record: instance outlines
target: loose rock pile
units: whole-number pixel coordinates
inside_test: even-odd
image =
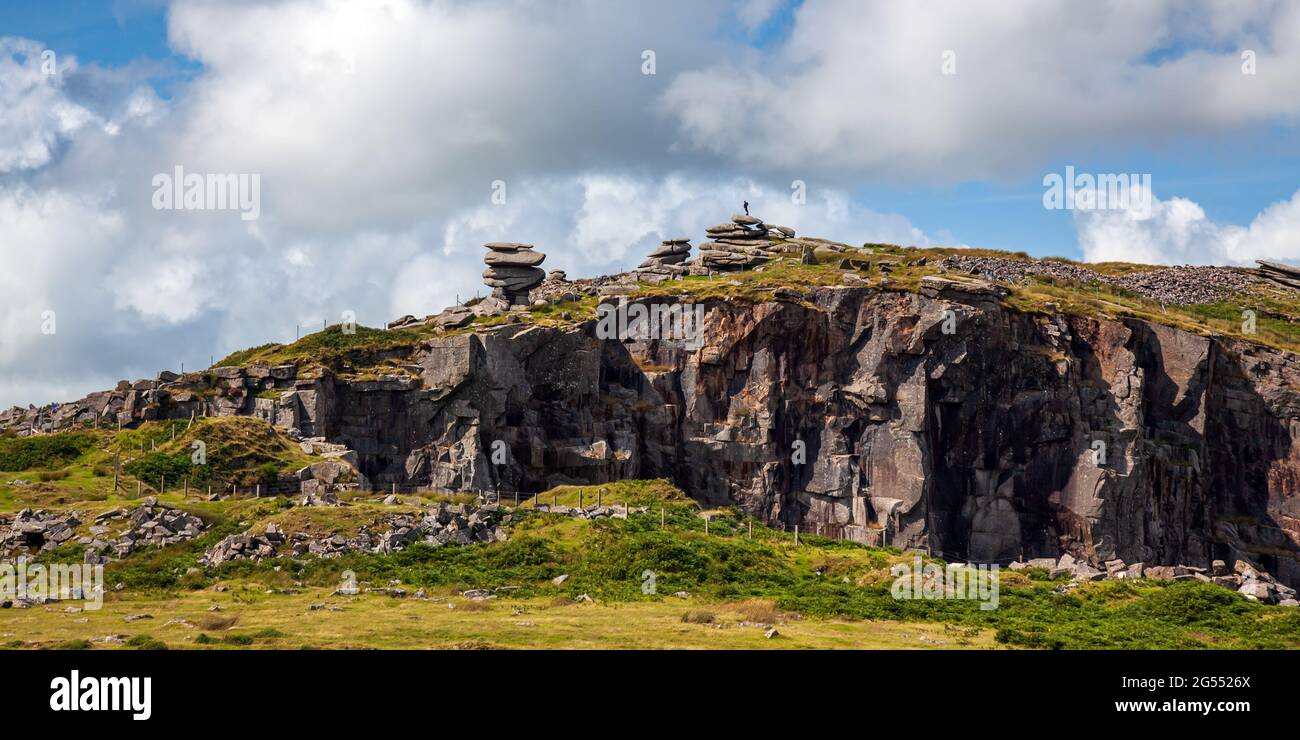
[[[580,508],[559,505],[553,506],[539,503],[534,511],[544,512],[584,519],[617,518],[625,518],[632,514],[642,514],[648,512],[648,507],[630,507],[600,505],[594,504]]]
[[[1171,305],[1212,303],[1222,300],[1232,293],[1245,290],[1259,282],[1257,278],[1234,268],[1203,266],[1178,266],[1120,275],[1106,275],[1079,265],[1053,260],[1028,261],[1003,258],[954,255],[939,262],[941,267],[981,276],[986,280],[1008,283],[1025,283],[1033,274],[1082,283],[1097,282],[1133,291],[1148,299]]]
[[[1163,566],[1148,566],[1142,563],[1128,564],[1118,559],[1104,562],[1105,571],[1099,570],[1066,554],[1059,559],[1049,558],[1032,559],[1028,561],[1011,563],[1009,569],[1013,571],[1036,568],[1048,571],[1052,578],[1068,577],[1075,584],[1088,581],[1137,579],[1196,580],[1212,583],[1237,591],[1252,600],[1285,606],[1299,606],[1296,590],[1278,582],[1274,577],[1244,561],[1238,560],[1230,571],[1223,560],[1214,560],[1210,569],[1185,565]]]
[[[508,305],[527,305],[530,291],[546,278],[546,272],[539,267],[546,257],[543,253],[533,251],[533,245],[509,242],[492,242],[484,245],[489,250],[484,260],[488,267],[483,274],[484,282],[493,289],[493,297]]]
[[[285,534],[277,525],[269,524],[263,533],[244,532],[225,538],[206,553],[201,562],[210,567],[232,560],[284,557],[300,558],[310,555],[321,557],[336,557],[350,553],[393,553],[421,541],[436,548],[445,545],[465,545],[477,542],[505,541],[506,536],[502,525],[511,521],[511,515],[504,513],[498,504],[478,506],[441,503],[426,508],[422,516],[411,514],[393,514],[382,519],[383,531],[377,535],[368,527],[360,528],[356,536],[350,538],[339,534],[316,536],[303,532]]]
[[[95,517],[88,536],[76,537],[76,531],[83,521],[79,512],[58,512],[22,510],[7,522],[0,517],[0,557],[13,557],[38,553],[74,542],[86,546],[85,563],[100,564],[110,559],[121,559],[144,547],[161,547],[187,541],[200,535],[207,527],[198,517],[150,497],[143,505],[133,509],[120,508],[104,512]],[[110,533],[115,522],[124,522],[127,526],[115,536]]]
[[[24,509],[10,518],[0,516],[0,556],[8,558],[50,550],[70,541],[81,523],[78,512],[52,512],[41,510]]]
[[[731,222],[709,227],[706,232],[710,240],[700,244],[701,264],[710,271],[735,271],[751,268],[766,262],[780,253],[775,240],[794,237],[795,231],[787,227],[764,224],[760,219],[743,214],[732,215]]]
[[[660,276],[665,279],[687,274],[689,270],[684,263],[690,258],[691,245],[689,238],[676,238],[663,241],[660,246],[649,255],[647,259],[638,266],[638,272],[645,273],[652,276]]]
[[[87,545],[86,563],[98,564],[112,558],[121,559],[144,547],[162,547],[187,541],[200,535],[208,526],[200,518],[166,503],[160,503],[153,497],[149,497],[142,506],[130,510],[122,508],[102,513],[95,518],[95,525],[91,527],[92,537],[79,539],[79,543]],[[128,529],[115,539],[103,539],[110,529],[110,522],[128,522]]]

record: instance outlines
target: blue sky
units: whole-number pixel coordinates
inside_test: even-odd
[[[379,325],[404,314],[428,315],[480,290],[483,241],[530,241],[548,255],[545,267],[583,276],[630,269],[663,237],[702,234],[748,199],[758,215],[808,234],[854,242],[971,245],[1092,260],[1250,264],[1256,257],[1300,263],[1300,2],[1249,4],[1160,0],[1111,6],[1048,0],[936,0],[925,4],[852,0],[701,0],[657,2],[346,0],[121,0],[0,3],[0,360],[0,404],[66,398],[262,343],[294,339],[295,330],[354,311],[363,324]],[[181,165],[189,172],[256,174],[261,185],[259,217],[155,209],[153,181]],[[1043,207],[1043,178],[1071,164],[1078,173],[1151,175],[1149,209],[1050,210]],[[40,333],[42,311],[58,313],[58,336]],[[44,49],[59,55],[57,74],[45,74],[39,58]],[[806,184],[807,202],[791,200],[793,181]],[[510,193],[503,204],[489,200],[497,181]],[[646,50],[656,53],[655,75],[642,68]]]
[[[1180,141],[1177,136],[1142,147],[1081,147],[1071,156],[1057,155],[1041,163],[1040,172],[1055,172],[1068,162],[1081,172],[1151,172],[1159,196],[1182,196],[1200,204],[1210,218],[1244,224],[1268,205],[1288,198],[1300,185],[1300,144],[1293,124],[1262,127],[1211,140]],[[849,188],[854,198],[878,211],[901,213],[926,233],[948,236],[968,245],[1027,251],[1036,255],[1082,256],[1070,212],[1043,210],[1041,176],[972,179],[947,185],[911,185],[874,178]],[[146,61],[163,63],[164,72],[146,78],[164,100],[203,70],[199,63],[171,49],[167,36],[167,3],[161,0],[47,0],[43,2],[0,4],[0,29],[5,34],[30,38],[75,55],[84,63],[113,68]],[[803,0],[771,0],[772,12],[755,28],[735,24],[733,13],[721,16],[716,34],[765,52],[787,40]],[[1143,61],[1154,65],[1181,56],[1202,45],[1174,38],[1146,54]]]

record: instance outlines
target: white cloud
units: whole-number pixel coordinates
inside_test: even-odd
[[[1125,210],[1075,211],[1074,219],[1081,248],[1087,261],[1120,261],[1159,264],[1227,264],[1250,265],[1257,259],[1300,262],[1300,190],[1288,200],[1272,204],[1257,215],[1247,226],[1212,221],[1199,204],[1186,198],[1174,197],[1164,200],[1152,196],[1151,218],[1141,219]]]
[[[71,58],[43,60],[44,47],[29,40],[0,37],[0,125],[0,173],[34,169],[49,162],[59,144],[87,124],[99,122],[95,114],[70,100],[62,90],[64,75],[76,70],[76,60]],[[47,75],[46,68],[56,73]]]
[[[1296,13],[1287,5],[1197,6],[1183,14],[1151,2],[1108,13],[1075,4],[956,4],[924,15],[903,3],[804,3],[786,41],[776,50],[748,50],[717,31],[720,22],[761,29],[780,5],[769,0],[662,3],[430,3],[413,0],[286,0],[267,4],[177,0],[169,13],[170,43],[203,66],[165,101],[147,85],[150,69],[98,70],[61,54],[59,77],[38,76],[41,43],[0,38],[0,404],[69,397],[163,369],[195,368],[234,349],[292,337],[352,310],[365,325],[438,310],[481,288],[482,242],[501,239],[530,241],[549,256],[544,266],[578,277],[632,268],[660,238],[694,236],[750,202],[753,213],[806,234],[849,241],[933,242],[902,215],[874,212],[849,195],[853,186],[884,176],[939,179],[1004,174],[1068,142],[1202,132],[1295,114]],[[151,177],[179,165],[189,172],[261,174],[262,219],[248,224],[229,212],[154,211]],[[1219,227],[1169,201],[1148,241],[1155,257],[1207,249]],[[1192,53],[1155,66],[1142,61],[1152,44],[1188,33],[1224,49],[1250,42],[1259,50],[1258,76],[1243,81],[1231,53]],[[1279,205],[1240,230],[1264,254],[1286,249],[1295,212]],[[1124,222],[1081,224],[1098,245],[1126,239]],[[939,78],[939,52],[958,50],[958,78]],[[809,182],[807,205],[793,205],[787,184],[795,177]],[[40,311],[58,310],[58,335],[40,335]],[[656,50],[658,75],[640,74],[644,49]],[[1258,40],[1245,31],[1271,16],[1274,35]],[[491,183],[507,182],[507,205],[491,205]]]
[[[1226,3],[1167,0],[1140,3],[1003,0],[996,2],[866,3],[855,0],[829,0],[800,6],[788,40],[771,52],[681,73],[664,96],[663,109],[676,120],[683,146],[761,168],[910,181],[943,182],[1024,176],[1050,158],[1072,156],[1098,144],[1166,142],[1173,137],[1221,132],[1253,123],[1297,120],[1300,100],[1300,6],[1294,3]],[[1257,74],[1242,75],[1240,49],[1256,51]],[[956,75],[941,74],[941,59],[945,51],[955,52]]]

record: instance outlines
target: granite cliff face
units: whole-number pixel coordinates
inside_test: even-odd
[[[534,492],[561,483],[666,476],[702,502],[735,504],[770,522],[860,541],[930,549],[951,559],[998,561],[1069,554],[1095,565],[1118,557],[1130,563],[1208,565],[1213,558],[1251,560],[1292,586],[1300,582],[1300,360],[1295,355],[1231,339],[1208,338],[1141,321],[1024,314],[1003,307],[983,291],[931,278],[918,294],[842,286],[810,288],[755,305],[707,302],[703,346],[692,350],[679,340],[618,341],[598,338],[594,320],[559,329],[519,323],[428,339],[406,361],[407,376],[359,382],[287,367],[218,368],[205,391],[195,387],[200,374],[149,381],[92,396],[39,418],[18,410],[0,416],[0,425],[57,424],[102,413],[107,422],[247,413],[351,447],[372,484]]]

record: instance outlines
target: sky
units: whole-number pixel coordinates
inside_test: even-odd
[[[49,0],[0,3],[0,406],[69,400],[162,370],[199,369],[237,349],[294,337],[350,315],[374,327],[406,314],[425,316],[480,292],[484,241],[527,241],[549,256],[543,266],[578,277],[631,269],[663,238],[702,235],[749,200],[752,213],[805,234],[847,241],[985,247],[1095,261],[1249,264],[1258,258],[1300,262],[1300,2],[1145,0],[1145,2],[773,0],[605,1],[239,0]],[[192,176],[233,175],[258,184],[255,211],[159,201],[178,168]],[[1107,208],[1047,208],[1048,182],[1069,173],[1129,178]]]

